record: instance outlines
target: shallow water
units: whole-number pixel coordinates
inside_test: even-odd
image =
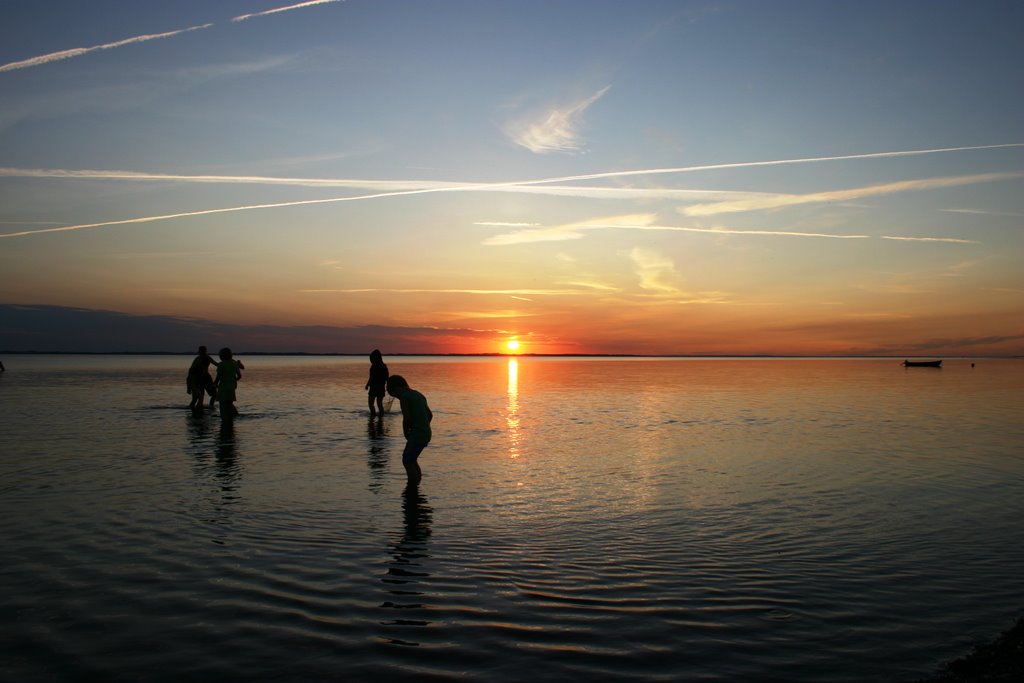
[[[251,357],[237,394],[241,416],[231,427],[215,416],[191,417],[184,388],[186,357],[6,356],[0,380],[0,523],[6,558],[0,567],[0,678],[7,680],[180,680],[184,678],[262,680],[471,680],[901,681],[921,675],[1010,625],[1024,605],[1024,438],[1022,361],[947,360],[943,369],[901,368],[897,360],[385,358],[427,396],[435,414],[434,441],[421,457],[424,482],[408,491],[401,463],[401,415],[370,421],[363,389],[369,362],[360,358]]]

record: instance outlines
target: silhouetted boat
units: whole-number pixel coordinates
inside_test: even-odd
[[[917,361],[906,360],[902,363],[906,367],[932,367],[937,368],[941,367],[942,360],[926,361]]]

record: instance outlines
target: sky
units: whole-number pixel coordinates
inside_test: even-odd
[[[196,0],[0,0],[0,350],[186,351],[202,343],[254,352],[501,353],[515,340],[520,353],[993,356],[1024,354],[1024,4],[1016,2],[875,1],[437,0]]]

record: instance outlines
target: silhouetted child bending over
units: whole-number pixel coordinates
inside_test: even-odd
[[[410,484],[417,484],[423,475],[417,461],[420,454],[429,443],[432,437],[431,424],[433,416],[424,394],[410,388],[406,380],[401,375],[393,375],[388,379],[386,387],[388,394],[400,400],[403,417],[403,431],[407,441],[402,458]]]
[[[374,349],[369,356],[371,364],[369,372],[369,378],[364,388],[368,391],[368,405],[371,418],[377,414],[384,415],[383,401],[389,376],[387,365],[383,361],[381,351]],[[376,401],[377,411],[375,412],[374,405]]]

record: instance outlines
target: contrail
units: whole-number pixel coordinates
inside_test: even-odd
[[[561,182],[641,175],[648,175],[695,172],[700,171],[812,163],[836,161],[902,157],[963,151],[1024,147],[1024,143],[1007,143],[1003,144],[941,148],[921,150],[895,151],[823,157],[815,157],[747,162],[739,162],[705,165],[626,171],[619,171],[559,177],[538,181],[526,181],[519,183],[523,185],[545,183]]]
[[[288,184],[315,186],[336,186],[370,188],[401,187],[405,189],[476,189],[488,187],[520,187],[586,180],[635,176],[695,172],[713,170],[865,159],[901,157],[952,152],[1024,147],[1024,143],[1005,143],[1005,144],[869,153],[865,154],[758,161],[677,167],[616,171],[528,180],[491,183],[471,183],[463,181],[402,181],[313,178],[294,178],[267,176],[234,176],[163,174],[122,171],[0,168],[0,175],[12,177],[40,177],[139,180],[168,180],[217,183]],[[770,194],[751,191],[752,195]]]
[[[527,187],[563,182],[644,175],[693,172],[731,168],[740,168],[862,159],[888,158],[965,151],[1024,147],[1024,143],[1005,143],[1005,144],[869,153],[864,154],[731,163],[682,167],[607,172],[521,181],[511,181],[492,183],[455,183],[438,186],[344,197],[296,201],[223,208],[60,227],[41,230],[0,234],[0,238],[25,236],[53,232],[59,232],[197,216],[250,210],[356,201],[441,192],[487,191],[503,188]]]
[[[978,241],[955,238],[917,237],[884,236],[880,236],[880,239],[900,241],[928,242],[952,243],[957,244],[982,244]]]
[[[89,47],[68,49],[2,65],[0,65],[0,72],[10,71],[27,68],[76,57],[96,51],[111,49],[130,44],[171,37],[188,32],[213,27],[215,23],[204,24],[162,33],[137,36],[110,43]],[[251,18],[317,5],[338,2],[343,0],[311,0],[298,4],[235,17],[230,21],[239,22]]]
[[[0,167],[0,177],[108,180],[143,181],[167,181],[216,184],[251,184],[284,185],[312,187],[344,187],[360,189],[393,190],[436,189],[451,189],[466,186],[466,182],[446,181],[399,180],[374,180],[286,177],[241,175],[237,176],[169,174],[128,171],[117,171],[58,169],[27,169]]]
[[[230,21],[234,22],[240,22],[255,17],[264,16],[306,7],[337,2],[343,1],[341,0],[310,0],[296,4],[260,12],[242,15],[235,17]]]
[[[395,191],[414,190],[449,190],[480,189],[480,185],[459,181],[405,180],[368,180],[337,178],[313,178],[270,176],[248,176],[165,174],[128,171],[115,171],[59,169],[29,169],[0,167],[0,177],[145,181],[164,181],[217,184],[254,184],[296,186],[320,188],[342,187],[367,190]],[[480,191],[513,192],[592,198],[634,198],[694,200],[701,199],[780,197],[778,193],[747,191],[662,188],[630,188],[570,185],[540,185],[521,184],[492,184]]]
[[[170,37],[184,33],[209,28],[215,24],[210,23],[157,34],[142,35],[114,42],[90,47],[69,49],[10,63],[0,66],[0,72],[3,72],[32,67],[79,56],[96,51],[111,49],[130,44]]]
[[[154,222],[171,219],[261,209],[362,200],[396,196],[420,194],[442,191],[438,189],[424,189],[347,197],[297,201],[280,203],[251,205],[203,210],[103,222],[12,233],[0,234],[0,238],[19,237],[38,234],[71,231],[86,229],[138,223]],[[454,189],[466,189],[464,188],[450,188]]]

